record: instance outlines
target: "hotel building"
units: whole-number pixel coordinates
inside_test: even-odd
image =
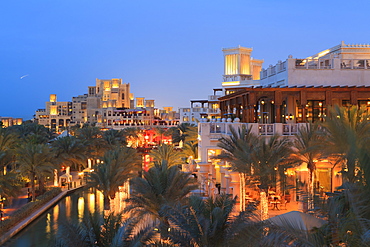
[[[15,125],[21,125],[23,123],[23,119],[21,118],[5,117],[1,117],[0,115],[0,128],[3,127],[9,127]]]
[[[51,94],[48,102],[46,102],[46,109],[39,109],[36,111],[35,118],[38,124],[43,125],[48,128],[54,129],[56,130],[61,129],[69,125],[71,120],[72,110],[72,102],[57,102],[57,94]]]
[[[198,161],[200,179],[204,185],[203,190],[208,195],[212,194],[217,183],[223,192],[232,194],[240,199],[240,209],[244,208],[245,194],[240,193],[242,185],[238,173],[230,171],[226,162],[210,158],[222,151],[217,145],[220,137],[230,135],[229,126],[239,128],[243,125],[252,128],[253,133],[268,137],[276,133],[293,138],[300,126],[309,121],[323,120],[328,113],[328,108],[334,105],[346,106],[354,105],[370,107],[370,45],[349,45],[342,42],[341,44],[306,58],[294,58],[290,55],[284,62],[280,61],[275,65],[261,70],[259,78],[257,71],[260,64],[251,59],[241,58],[242,50],[252,50],[242,48],[224,49],[225,65],[222,87],[223,94],[218,99],[220,113],[217,117],[209,118],[203,118],[198,125],[199,142]],[[334,167],[330,160],[317,160],[316,165],[316,175],[319,182],[316,186],[323,192],[333,191],[342,181],[339,165]],[[297,168],[287,171],[288,177],[296,188],[298,188],[296,181],[308,182],[308,171],[306,163]],[[225,50],[235,53],[232,59],[227,56],[231,54]],[[297,195],[293,194],[292,199],[296,201]]]
[[[149,128],[155,126],[169,127],[178,125],[179,115],[170,108],[162,110],[155,108],[154,100],[147,100],[143,97],[139,97],[135,99],[132,93],[130,93],[130,84],[126,83],[122,83],[122,79],[110,79],[108,80],[96,79],[96,86],[89,86],[87,94],[77,96],[72,98],[72,102],[57,102],[57,98],[55,94],[50,95],[50,99],[46,104],[46,108],[37,110],[35,116],[35,120],[40,124],[58,131],[64,130],[67,126],[75,125],[92,124],[103,129],[120,129],[128,127],[142,127]]]

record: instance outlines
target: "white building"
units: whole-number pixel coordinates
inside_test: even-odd
[[[249,60],[246,58],[242,58],[239,52],[229,57],[229,53],[225,53],[225,64],[224,79],[222,83],[223,96],[218,98],[221,114],[235,116],[234,122],[231,118],[219,118],[208,120],[202,119],[198,125],[199,147],[197,160],[202,189],[206,195],[212,195],[215,191],[215,185],[220,185],[220,191],[239,197],[240,210],[244,208],[246,195],[239,174],[230,170],[227,162],[213,159],[211,157],[220,154],[221,150],[217,145],[221,137],[230,135],[229,125],[236,129],[244,125],[251,127],[253,133],[267,137],[276,133],[293,138],[299,127],[309,121],[321,120],[325,117],[330,106],[337,104],[345,106],[352,105],[367,106],[370,112],[370,45],[347,45],[343,43],[305,59],[295,59],[291,56],[285,61],[261,71],[261,79],[254,77],[256,70],[244,70],[242,63]],[[342,183],[341,169],[340,165],[335,167],[327,160],[316,161],[317,178],[323,191],[333,191]],[[288,177],[297,187],[296,180],[307,181],[308,175],[307,165],[303,164],[299,167],[288,172]],[[241,52],[249,49],[244,48],[238,48]],[[264,116],[268,116],[268,121],[264,121]],[[292,200],[297,199],[294,193]]]
[[[284,62],[279,61],[275,66],[270,65],[268,68],[261,71],[261,76],[260,85],[264,87],[271,86],[271,87],[294,86],[357,86],[370,85],[370,45],[366,44],[362,45],[357,44],[353,45],[345,44],[343,41],[341,44],[325,50],[306,58],[300,59],[294,58],[290,55]]]

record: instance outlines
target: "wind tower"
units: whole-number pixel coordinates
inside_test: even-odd
[[[222,50],[224,54],[224,71],[222,87],[227,87],[236,87],[240,86],[244,87],[259,86],[260,73],[262,66],[263,60],[252,59],[251,54],[253,49],[239,46],[235,48],[226,48]]]

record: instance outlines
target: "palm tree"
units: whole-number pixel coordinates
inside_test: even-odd
[[[157,137],[158,135],[159,137],[159,145],[162,145],[163,137],[166,136],[170,135],[170,132],[173,132],[169,129],[168,129],[160,127],[155,127],[154,129]]]
[[[39,179],[39,189],[43,191],[43,180],[44,176],[48,174],[52,174],[53,169],[55,168],[52,163],[53,155],[49,147],[45,144],[35,144],[31,142],[23,144],[17,149],[16,154],[17,152],[16,162],[18,165],[19,172],[24,175],[30,179],[32,196],[32,201],[34,201],[36,193],[35,192],[35,178]]]
[[[13,171],[11,171],[4,174],[0,173],[0,198],[6,197],[16,197],[20,194],[21,190],[21,185],[20,180],[18,176],[18,174]]]
[[[153,160],[158,163],[164,160],[166,161],[168,166],[170,167],[172,166],[179,165],[182,163],[182,159],[184,156],[181,152],[175,149],[173,145],[163,144],[156,149],[154,149],[150,152],[150,156],[152,156]]]
[[[293,142],[294,151],[292,159],[293,159],[300,163],[306,163],[309,171],[309,181],[307,185],[308,189],[308,210],[312,210],[314,207],[313,203],[314,196],[315,172],[316,168],[315,161],[323,157],[324,141],[323,136],[319,130],[319,124],[307,123],[299,128],[297,133]]]
[[[103,155],[104,150],[103,149],[103,144],[102,133],[98,127],[90,126],[83,126],[83,127],[77,130],[76,133],[76,137],[82,141],[86,147],[87,151],[87,154],[88,158],[92,158],[94,159],[98,157]]]
[[[370,200],[369,196],[370,190],[370,164],[369,145],[365,146],[362,146],[358,153],[358,162],[357,164],[359,168],[357,176],[361,178],[361,182],[352,183],[350,182],[345,183],[336,191],[330,195],[327,207],[327,213],[329,221],[328,227],[329,229],[331,243],[337,247],[340,243],[344,246],[370,246]]]
[[[60,137],[55,140],[51,143],[52,148],[55,154],[56,162],[63,165],[68,166],[74,166],[78,171],[79,169],[81,164],[84,164],[86,159],[85,152],[86,154],[86,149],[84,143],[79,139],[73,136],[66,136],[64,137]]]
[[[175,143],[179,143],[181,147],[185,142],[191,142],[189,141],[197,142],[198,133],[198,129],[195,125],[187,123],[182,123],[175,127],[171,128],[172,134],[172,142]]]
[[[330,109],[330,113],[323,125],[325,128],[326,137],[327,137],[326,153],[335,157],[339,157],[344,163],[342,171],[343,176],[350,182],[354,183],[361,178],[356,175],[358,167],[357,165],[359,149],[366,145],[370,136],[370,123],[368,120],[370,117],[364,108],[358,108],[356,105],[348,108],[340,107],[337,104],[334,108]]]
[[[224,160],[230,162],[232,170],[248,175],[252,174],[251,173],[252,165],[253,161],[252,158],[252,154],[254,147],[258,141],[258,136],[252,133],[251,128],[247,128],[244,124],[240,129],[235,129],[230,126],[230,131],[231,135],[227,136],[221,137],[217,146],[223,149],[223,151],[220,155],[216,157]]]
[[[255,216],[252,212],[241,212],[237,215],[233,216],[233,211],[237,200],[226,194],[221,194],[209,199],[204,200],[200,197],[192,196],[188,199],[188,204],[184,205],[177,204],[175,207],[165,206],[162,211],[168,218],[170,222],[171,228],[168,234],[169,239],[174,243],[178,243],[181,246],[210,246],[214,247],[233,246],[258,246],[263,234],[262,224],[257,222]]]
[[[169,167],[166,161],[162,161],[161,163],[155,163],[153,167],[143,174],[143,177],[137,177],[131,180],[131,188],[132,190],[130,198],[128,200],[129,205],[124,211],[131,212],[141,219],[148,215],[152,217],[153,220],[157,219],[166,225],[168,225],[168,221],[161,213],[161,208],[165,205],[175,205],[176,203],[183,202],[190,192],[198,187],[196,180],[188,173],[181,172],[176,166]]]
[[[130,127],[122,130],[123,134],[123,135],[128,146],[135,148],[139,146],[139,139],[141,130],[140,128]]]
[[[284,177],[284,170],[290,165],[290,161],[289,157],[291,152],[289,139],[276,135],[267,138],[257,136],[251,133],[251,129],[243,126],[237,130],[230,127],[231,135],[232,136],[222,137],[218,146],[226,151],[217,157],[230,162],[233,170],[243,174],[242,178],[245,176],[250,176],[250,180],[258,183],[261,190],[261,196],[263,197],[267,192],[269,187],[276,185],[279,173],[279,178]],[[243,185],[241,191],[241,201],[244,201],[244,184]],[[267,212],[267,208],[261,211]],[[243,178],[241,183],[244,183]]]
[[[235,129],[231,126],[229,128],[231,135],[229,136],[225,136],[219,139],[219,143],[217,145],[223,149],[222,153],[215,158],[221,159],[225,161],[229,162],[233,171],[239,172],[240,176],[240,201],[241,205],[240,206],[243,211],[245,208],[245,186],[247,181],[246,178],[252,174],[252,167],[253,163],[252,154],[258,142],[259,138],[258,136],[251,132],[251,128],[247,128],[244,124],[241,128]]]
[[[55,137],[55,133],[54,133],[50,130],[44,126],[36,123],[24,123],[21,125],[16,125],[8,127],[7,129],[15,134],[22,140],[26,142],[32,142],[37,144],[46,143]]]
[[[7,129],[4,129],[0,128],[0,175],[3,168],[5,172],[5,170],[7,166],[12,164],[14,160],[14,149],[17,143],[15,142],[17,141],[16,136]]]
[[[253,151],[252,156],[253,163],[252,164],[253,171],[251,175],[254,179],[257,179],[260,184],[260,188],[267,193],[268,188],[272,186],[276,186],[277,180],[277,173],[281,176],[284,174],[284,170],[290,166],[290,156],[292,152],[290,142],[288,138],[275,134],[267,139],[267,141],[264,137],[258,139],[258,142]]]
[[[120,131],[112,129],[108,130],[103,132],[103,139],[105,142],[106,149],[113,149],[114,147],[123,146],[127,145],[124,134],[125,134],[124,131]]]
[[[185,156],[186,157],[190,157],[190,155],[193,159],[197,159],[198,157],[198,143],[193,141],[190,141],[185,143],[183,149],[183,153]]]
[[[61,225],[61,232],[54,241],[55,242],[54,246],[67,247],[75,247],[73,246],[88,247],[92,246],[101,247],[125,247],[144,246],[145,243],[148,242],[155,233],[152,226],[148,225],[141,228],[137,227],[137,223],[136,219],[129,219],[123,220],[123,216],[121,213],[115,214],[112,211],[109,215],[103,216],[96,212],[92,214],[84,215],[84,218],[78,224],[67,222]]]
[[[94,171],[88,175],[87,180],[87,186],[95,188],[102,192],[104,197],[104,210],[110,210],[110,200],[115,198],[116,192],[120,191],[119,190],[119,186],[123,186],[125,182],[136,175],[134,172],[139,170],[140,159],[135,149],[130,148],[126,147],[116,148],[115,150],[111,150],[107,151],[102,159],[102,163],[98,164],[94,167]]]

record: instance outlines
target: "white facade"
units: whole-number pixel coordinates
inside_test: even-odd
[[[252,48],[246,48],[240,46],[236,48],[227,48],[222,50],[224,54],[224,72],[222,86],[225,87],[233,86],[234,87],[244,87],[259,86],[260,72],[262,66],[263,60],[258,60],[251,57]]]
[[[200,122],[198,125],[198,160],[197,160],[199,180],[201,181],[202,191],[206,197],[218,193],[215,189],[216,185],[220,185],[220,193],[232,194],[234,198],[237,195],[239,210],[244,210],[246,197],[243,179],[241,175],[237,172],[233,172],[230,168],[231,167],[227,162],[216,159],[212,159],[212,157],[220,154],[222,149],[217,146],[221,137],[231,136],[230,128],[239,129],[244,125],[247,129],[251,128],[252,133],[263,136],[267,138],[275,134],[279,134],[291,138],[295,138],[295,135],[300,127],[305,125],[305,123],[289,123],[285,124],[281,123],[269,124],[247,123],[241,123],[237,117],[233,122],[230,118],[219,120],[214,119],[210,122]],[[341,166],[339,165],[334,168],[328,160],[321,160],[316,162],[317,173],[321,179],[330,181],[330,186],[326,188],[326,191],[334,191],[336,187],[341,185],[342,181],[342,177],[340,172]],[[300,166],[286,170],[288,180],[295,186],[300,186],[296,184],[296,178],[303,182],[308,182],[308,169],[306,163]],[[296,190],[291,190],[292,201],[296,201],[297,197]]]
[[[357,86],[370,85],[370,45],[348,45],[343,42],[341,44],[304,59],[296,59],[291,56],[284,62],[279,61],[275,66],[270,65],[267,69],[262,69],[260,83],[262,87],[270,86],[272,87],[293,86]]]

